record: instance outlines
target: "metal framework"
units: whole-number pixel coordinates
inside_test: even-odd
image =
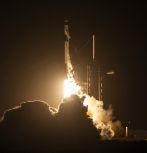
[[[93,35],[93,47],[92,52],[93,50],[92,58],[91,62],[87,65],[87,94],[88,94],[95,97],[96,98],[100,101],[102,101],[102,91],[103,93],[102,88],[102,78],[100,66],[99,64],[97,68],[97,65],[95,61],[95,35]]]

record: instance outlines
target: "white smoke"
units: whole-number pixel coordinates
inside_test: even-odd
[[[112,119],[113,121],[113,110],[110,106],[108,109],[104,109],[104,105],[103,101],[99,101],[94,98],[95,97],[91,97],[88,95],[87,94],[83,104],[85,105],[83,106],[87,106],[88,109],[87,114],[93,121],[93,123],[96,127],[97,129],[101,131],[100,134],[102,137],[107,139],[111,138],[115,136],[115,131],[112,129],[114,125],[113,124]]]

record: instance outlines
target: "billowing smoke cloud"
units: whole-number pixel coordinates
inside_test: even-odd
[[[113,110],[111,106],[111,104],[108,109],[104,109],[104,105],[103,101],[99,101],[94,98],[89,96],[87,94],[83,104],[88,107],[87,115],[93,120],[93,124],[95,125],[97,129],[101,130],[100,135],[105,139],[110,139],[115,136],[121,135],[123,131],[123,129],[120,121],[113,121],[114,119],[113,114]]]
[[[65,80],[66,82],[66,84],[64,84],[64,96],[68,99],[72,93],[73,93],[79,96],[84,98],[82,102],[83,104],[83,106],[87,107],[87,115],[88,115],[91,120],[92,118],[93,123],[97,129],[101,131],[100,135],[105,139],[110,139],[117,135],[122,133],[123,130],[121,126],[121,122],[119,121],[115,121],[114,123],[113,111],[112,107],[107,108],[109,109],[104,109],[104,105],[103,101],[96,100],[95,98],[88,95],[83,92],[78,84],[77,85],[73,77],[73,80],[69,79]]]
[[[39,101],[27,102],[23,103],[16,107],[8,110],[5,112],[3,117],[0,123],[0,143],[1,141],[0,148],[7,148],[11,150],[22,149],[46,149],[55,150],[54,146],[56,145],[57,148],[64,147],[70,147],[73,145],[77,146],[82,145],[86,145],[93,144],[98,141],[99,135],[96,128],[93,126],[91,118],[90,120],[86,114],[87,108],[83,106],[82,99],[75,95],[74,95],[69,98],[63,100],[58,109],[58,111],[55,109],[50,107],[47,103]]]
[[[6,111],[0,123],[0,151],[4,150],[7,151],[17,151],[15,150],[23,151],[48,152],[72,152],[70,151],[79,152],[114,152],[119,149],[124,152],[128,151],[130,152],[134,149],[146,148],[146,142],[135,142],[125,141],[127,142],[119,141],[100,141],[100,134],[104,132],[105,134],[104,128],[98,132],[96,128],[93,124],[92,119],[89,118],[90,114],[86,114],[90,112],[90,107],[87,111],[88,108],[83,106],[83,102],[84,98],[82,99],[75,95],[72,96],[63,100],[58,109],[51,108],[47,103],[39,101],[27,102],[23,103],[16,107]],[[112,119],[110,114],[111,114],[112,109],[108,108],[106,112],[100,107],[104,104],[100,103],[99,105],[101,110],[105,115],[101,115],[97,114],[103,121],[107,123],[110,120],[109,117]],[[116,132],[115,127],[117,130],[120,123],[115,121],[113,124],[110,123],[112,129]],[[102,118],[106,115],[108,118]],[[92,118],[98,118],[96,116]],[[104,113],[108,113],[107,115]]]
[[[47,142],[51,142],[53,139],[52,131],[54,122],[52,113],[47,103],[39,101],[35,101],[33,102],[25,102],[21,104],[21,105],[11,109],[5,111],[4,116],[3,115],[0,125],[0,143],[1,141],[0,147],[12,150],[19,149],[24,149],[35,148],[37,144],[39,147],[42,143],[45,147],[48,145],[43,143],[44,141]]]

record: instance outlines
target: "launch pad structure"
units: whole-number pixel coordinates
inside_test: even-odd
[[[87,84],[86,82],[87,86],[87,94],[90,94],[88,95],[93,96],[100,101],[102,101],[102,78],[101,73],[100,64],[97,65],[96,61],[95,52],[95,35],[93,35],[92,38],[93,38],[92,41],[93,39],[92,51],[93,55],[92,53],[92,61],[91,59],[89,63],[87,63]]]

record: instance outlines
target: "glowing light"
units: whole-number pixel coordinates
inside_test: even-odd
[[[100,134],[103,138],[108,139],[110,139],[115,136],[115,132],[113,128],[115,126],[115,122],[112,122],[113,112],[112,108],[106,109],[103,108],[104,104],[103,101],[99,101],[93,97],[90,96],[85,93],[82,92],[81,88],[76,82],[74,79],[75,78],[69,78],[65,80],[64,81],[64,98],[68,98],[69,97],[73,94],[75,94],[79,96],[80,97],[84,96],[85,98],[84,102],[83,100],[83,104],[86,108],[87,106],[87,115],[93,120],[93,124],[94,124],[96,128],[101,130]]]
[[[64,98],[69,97],[73,94],[78,94],[80,92],[81,88],[81,87],[74,82],[74,80],[66,79],[68,80],[64,80]]]

